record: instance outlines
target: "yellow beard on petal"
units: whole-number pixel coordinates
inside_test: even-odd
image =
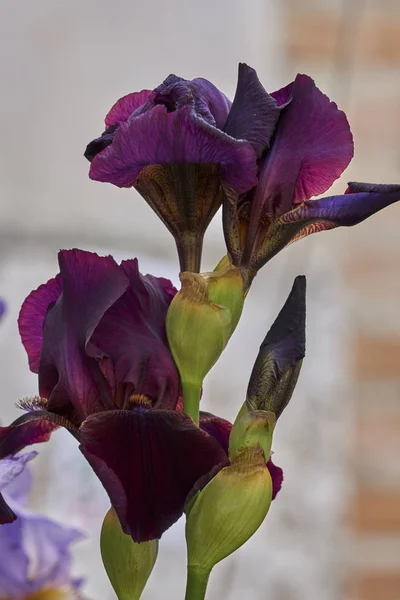
[[[46,588],[35,592],[24,598],[24,600],[75,600],[76,596],[73,590],[69,587],[57,588]]]

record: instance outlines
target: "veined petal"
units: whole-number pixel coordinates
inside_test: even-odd
[[[200,414],[200,428],[216,439],[224,450],[224,451],[228,456],[229,440],[229,436],[232,428],[232,424],[226,420],[209,413],[201,411]],[[270,458],[267,462],[267,467],[270,473],[272,481],[272,499],[274,499],[282,487],[283,479],[283,473],[282,469],[274,464]],[[202,480],[204,483],[208,482],[210,478]]]
[[[268,147],[280,114],[280,109],[275,99],[268,94],[258,79],[256,71],[244,63],[239,63],[238,82],[235,97],[227,120],[224,127],[224,131],[234,138],[246,140],[251,143],[259,158]]]
[[[95,180],[112,183],[120,187],[129,187],[133,186],[141,170],[147,166],[157,164],[183,164],[192,163],[221,164],[223,180],[238,193],[244,193],[257,183],[256,154],[248,142],[235,140],[196,116],[194,109],[190,105],[169,113],[163,105],[156,107],[120,125],[115,135],[113,143],[93,159],[90,169],[90,177]]]
[[[253,203],[257,205],[257,214],[275,217],[287,212],[295,204],[326,191],[341,174],[348,165],[353,155],[353,139],[345,114],[318,89],[311,78],[305,75],[298,75],[291,88],[288,86],[277,94],[281,101],[291,97],[290,103],[283,109],[278,123],[272,148],[261,169],[260,182]]]
[[[43,340],[43,328],[46,315],[49,308],[58,298],[61,293],[61,280],[59,274],[58,276],[41,285],[38,289],[31,292],[24,302],[21,309],[18,320],[18,324],[19,330],[23,344],[28,355],[29,364],[31,371],[38,374],[40,356]]]
[[[132,113],[148,102],[149,98],[152,93],[151,90],[144,90],[128,94],[120,98],[112,107],[105,118],[105,122],[106,128],[119,124],[128,120]]]
[[[17,457],[12,455],[10,455],[0,459],[0,492],[4,491],[5,488],[9,486],[8,493],[11,485],[14,481],[25,469],[26,464],[36,456],[37,456],[37,452],[31,452]]]
[[[295,224],[303,225],[297,237],[303,237],[303,226],[308,234],[340,226],[354,226],[386,207],[400,200],[400,185],[391,185],[369,184],[350,182],[344,195],[333,196],[305,202],[286,214],[281,216],[277,223],[287,225]]]
[[[143,394],[152,400],[155,406],[173,409],[176,405],[180,383],[178,373],[169,350],[165,328],[165,321],[168,308],[175,290],[168,280],[151,276],[142,276],[138,269],[137,259],[122,262],[121,267],[129,281],[129,288],[125,293],[104,315],[91,337],[90,351],[91,355],[100,359],[106,356],[111,359],[114,371],[115,381],[119,384],[131,384],[129,394]],[[125,400],[121,398],[122,405]]]
[[[72,406],[78,417],[83,418],[90,413],[103,408],[107,404],[112,405],[101,385],[101,373],[95,360],[87,355],[86,348],[95,329],[106,311],[123,295],[129,284],[128,280],[120,268],[111,257],[100,257],[96,254],[79,250],[70,250],[59,253],[60,275],[62,286],[62,293],[54,305],[48,312],[44,323],[42,348],[39,371],[39,388],[41,396],[49,399],[48,409],[63,414],[70,414]]]
[[[226,455],[217,442],[194,425],[190,418],[183,413],[175,411],[137,409],[129,411],[109,411],[90,416],[81,427],[81,450],[102,482],[120,519],[124,531],[139,542],[157,538],[181,516],[186,499],[195,482],[219,463],[226,461]]]

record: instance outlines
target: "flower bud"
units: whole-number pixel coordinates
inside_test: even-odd
[[[181,288],[172,301],[167,314],[166,329],[170,348],[181,377],[185,411],[198,423],[198,403],[204,378],[222,353],[239,319],[243,305],[242,278],[236,267],[231,267],[203,275],[187,272],[180,273]]]
[[[187,517],[186,532],[189,574],[193,572],[209,573],[213,567],[240,547],[252,536],[262,523],[268,511],[272,496],[272,483],[270,474],[266,466],[266,458],[260,445],[257,444],[240,449],[233,458],[230,465],[224,468],[198,493],[196,500]]]
[[[229,439],[229,455],[232,459],[241,449],[259,443],[262,448],[267,461],[271,454],[272,438],[274,429],[276,422],[276,417],[272,412],[262,411],[252,411],[245,402],[238,414],[232,427]]]
[[[148,542],[137,543],[128,535],[124,533],[114,509],[112,507],[106,515],[103,523],[100,540],[101,553],[105,569],[114,590],[119,600],[139,600],[156,561],[158,552],[158,540],[152,540]]]

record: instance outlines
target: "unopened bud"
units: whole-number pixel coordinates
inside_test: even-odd
[[[137,543],[128,535],[124,533],[114,509],[112,507],[108,512],[103,523],[100,540],[101,553],[105,569],[114,590],[119,600],[139,600],[156,561],[158,552],[158,540],[152,540],[147,542]]]
[[[196,500],[187,517],[186,532],[189,571],[196,572],[209,573],[214,566],[239,548],[252,536],[262,523],[268,511],[272,496],[272,483],[270,474],[266,466],[265,454],[259,444],[240,449],[233,458],[230,465],[222,469],[198,494]]]

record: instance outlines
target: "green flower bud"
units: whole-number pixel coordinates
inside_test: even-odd
[[[152,540],[148,542],[137,543],[128,535],[124,533],[114,509],[112,507],[106,515],[102,527],[100,541],[101,553],[104,566],[112,586],[119,600],[139,600],[156,561],[158,550],[158,540]]]
[[[231,459],[243,448],[247,446],[251,446],[257,443],[261,445],[267,461],[271,454],[272,438],[276,420],[274,413],[265,411],[251,410],[245,402],[238,414],[232,428],[229,439],[229,455]]]
[[[252,536],[262,523],[268,511],[272,496],[272,483],[270,474],[266,466],[266,458],[260,445],[256,444],[240,449],[233,458],[230,465],[222,469],[198,494],[196,500],[187,517],[186,532],[189,579],[196,578],[196,574],[208,574],[214,566],[239,548]]]
[[[206,375],[218,359],[225,347],[239,319],[243,305],[243,296],[241,275],[236,267],[230,266],[228,268],[215,272],[202,275],[188,272],[180,273],[181,288],[172,301],[167,314],[166,329],[170,348],[181,377],[184,403],[184,409],[198,424],[198,406],[203,380]]]

